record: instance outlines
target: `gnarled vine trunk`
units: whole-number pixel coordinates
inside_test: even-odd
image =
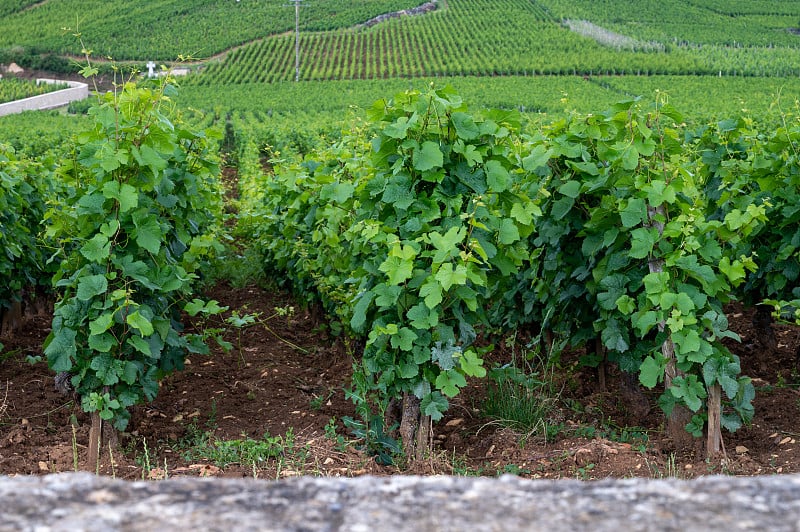
[[[686,425],[691,421],[692,413],[688,408],[682,405],[675,405],[666,421],[666,432],[673,442],[676,449],[686,451],[694,446],[694,438],[686,429]],[[662,356],[667,360],[665,371],[664,383],[667,390],[671,387],[674,378],[684,375],[678,370],[675,352],[675,345],[670,334],[662,345]],[[659,235],[663,235],[664,225],[660,220],[666,219],[666,210],[663,204],[656,207],[648,205],[647,212],[651,226],[658,230]],[[716,425],[711,424],[712,420],[709,416],[708,433],[708,441],[717,440],[721,441],[721,430],[719,416],[714,421]],[[651,258],[648,263],[650,273],[659,273],[663,271],[664,262],[660,259]],[[720,411],[721,407],[712,403],[712,401],[722,399],[718,396],[713,398],[709,394],[708,401],[708,410]],[[667,324],[662,320],[658,325],[659,332],[664,332]],[[711,449],[707,449],[707,453],[711,453]]]
[[[402,406],[402,416],[399,431],[402,441],[403,448],[408,462],[417,462],[423,460],[430,451],[431,447],[431,420],[430,416],[423,415],[420,406],[420,399],[413,394],[406,392],[403,397]]]

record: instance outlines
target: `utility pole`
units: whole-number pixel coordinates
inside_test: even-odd
[[[300,7],[304,0],[289,0],[295,8],[295,82],[299,81],[300,65],[299,36],[299,11]]]

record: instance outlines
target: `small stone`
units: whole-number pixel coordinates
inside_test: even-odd
[[[49,471],[49,467],[47,463],[43,461],[39,461],[38,463],[38,467],[41,473],[42,472],[47,472]]]
[[[736,453],[741,455],[744,454],[748,453],[749,449],[747,447],[739,445],[740,446],[736,446],[735,451]]]
[[[464,422],[464,418],[457,418],[452,420],[451,420],[446,423],[445,426],[449,427],[453,427],[461,425]]]

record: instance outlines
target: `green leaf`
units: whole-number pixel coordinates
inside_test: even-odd
[[[520,223],[526,226],[531,225],[533,221],[533,217],[531,212],[528,211],[530,210],[520,202],[515,202],[510,212],[510,216]]]
[[[661,362],[657,361],[652,355],[645,358],[640,367],[639,380],[642,385],[649,389],[654,388],[663,378],[666,360],[661,357]]]
[[[117,201],[120,207],[120,213],[124,213],[138,206],[138,192],[134,187],[128,184],[121,184],[116,181],[109,181],[104,184],[103,189],[103,194],[105,198],[113,199]]]
[[[609,350],[623,353],[629,349],[629,344],[626,338],[627,333],[621,329],[617,319],[611,319],[606,321],[606,326],[601,333],[601,339],[603,343]]]
[[[439,366],[443,370],[450,370],[454,368],[456,357],[461,354],[461,349],[453,344],[449,340],[443,348],[441,342],[436,342],[434,346],[431,349],[431,360]]]
[[[97,233],[81,247],[80,252],[84,257],[90,261],[97,262],[101,262],[110,257],[111,245],[107,236],[101,233]]]
[[[622,225],[626,228],[632,228],[642,223],[647,217],[646,203],[644,199],[638,198],[632,198],[620,213]]]
[[[691,411],[696,412],[702,407],[703,403],[702,399],[705,399],[707,395],[703,384],[699,382],[696,375],[689,375],[687,376],[679,376],[674,379],[672,387],[669,390],[674,397],[682,400]]]
[[[109,329],[113,323],[113,312],[106,312],[94,320],[90,322],[89,326],[90,330],[90,335],[98,335],[103,333]]]
[[[139,372],[139,367],[136,362],[130,361],[126,361],[123,366],[123,370],[120,376],[121,380],[130,385],[133,385],[137,380]],[[128,401],[123,401],[122,401],[124,405]]]
[[[402,290],[401,286],[394,285],[378,284],[373,289],[374,293],[376,294],[375,303],[378,307],[387,308],[396,306]]]
[[[545,166],[553,155],[552,150],[547,149],[545,146],[540,144],[534,147],[529,155],[523,158],[522,163],[523,165],[523,169],[529,172],[533,172],[540,168]]]
[[[401,116],[394,122],[389,124],[384,128],[383,132],[386,136],[397,139],[402,139],[406,138],[409,127],[413,125],[416,121],[415,119],[409,120],[408,117]]]
[[[694,329],[683,329],[679,331],[672,331],[672,339],[676,347],[676,353],[683,355],[700,352],[701,346],[701,339],[698,332]]]
[[[153,356],[152,354],[149,343],[139,336],[135,335],[129,337],[126,342],[137,351],[149,357]]]
[[[111,351],[118,343],[115,337],[112,334],[105,332],[98,335],[91,335],[88,339],[88,344],[89,348],[96,352],[107,353]]]
[[[632,321],[632,323],[637,330],[639,337],[643,337],[659,322],[658,312],[651,310],[636,316]]]
[[[430,309],[436,308],[443,300],[442,293],[442,285],[434,278],[429,277],[428,281],[420,288],[419,296],[423,298],[426,306]]]
[[[667,286],[669,282],[669,274],[666,272],[653,272],[648,274],[643,278],[643,282],[647,295],[656,294],[660,294],[667,290]],[[659,297],[655,302],[657,303],[660,299]]]
[[[79,278],[76,296],[78,300],[85,301],[89,301],[95,296],[106,293],[108,286],[108,282],[105,275],[98,274]]]
[[[44,352],[47,358],[49,367],[56,372],[67,372],[73,369],[73,361],[76,357],[77,353],[76,346],[76,331],[68,328],[54,328],[52,332],[45,343]]]
[[[551,215],[554,220],[560,220],[566,216],[570,211],[575,203],[575,199],[565,196],[553,202],[551,209]]]
[[[138,330],[144,337],[149,336],[155,332],[151,321],[141,314],[138,309],[126,317],[126,322],[132,327]]]
[[[436,249],[433,259],[433,263],[441,263],[449,258],[459,256],[460,247],[466,235],[467,228],[463,226],[456,226],[451,228],[443,235],[436,231],[428,233],[429,238]]]
[[[386,273],[390,284],[395,285],[401,284],[412,276],[413,266],[413,261],[397,256],[390,256],[379,266],[379,270]]]
[[[597,297],[598,303],[601,308],[607,310],[614,310],[617,306],[617,300],[627,292],[626,286],[627,278],[621,274],[614,274],[602,279],[599,285],[604,291],[598,292]]]
[[[719,263],[719,269],[728,279],[732,285],[737,286],[743,282],[746,276],[744,265],[740,260],[734,260],[733,264],[728,257],[723,257]]]
[[[460,372],[453,370],[443,371],[437,376],[435,383],[436,387],[445,395],[452,398],[458,394],[460,388],[466,386],[466,381],[464,376]]]
[[[581,189],[581,182],[574,180],[570,180],[561,185],[558,189],[558,192],[566,196],[574,199],[578,197],[580,193]]]
[[[485,377],[486,373],[486,370],[483,366],[483,361],[474,350],[468,348],[460,359],[461,368],[465,375],[481,378]]]
[[[414,192],[410,188],[410,184],[400,180],[397,182],[393,182],[386,186],[386,188],[382,196],[382,201],[393,205],[396,209],[404,210],[413,204],[416,199]]]
[[[168,163],[157,150],[146,144],[140,146],[138,150],[140,164],[150,167],[151,170],[154,176],[158,176],[161,170],[167,169]]]
[[[440,268],[435,277],[445,291],[449,290],[454,285],[462,285],[467,283],[467,268],[462,264],[458,264],[454,269],[452,263],[444,263]]]
[[[676,198],[675,190],[673,186],[662,181],[653,181],[643,188],[648,196],[648,201],[650,205],[656,207],[664,203],[671,204],[675,202]]]
[[[631,249],[629,253],[629,256],[636,259],[642,259],[648,257],[652,251],[655,244],[659,240],[659,235],[657,229],[640,227],[631,231]]]
[[[441,167],[443,164],[443,155],[438,144],[431,141],[425,141],[419,149],[415,150],[413,154],[412,160],[414,168],[419,171],[426,171]]]
[[[368,291],[361,294],[353,308],[353,315],[350,322],[350,325],[353,330],[358,333],[364,332],[366,322],[367,318],[366,313],[374,298],[375,294],[371,291]]]
[[[499,231],[499,242],[506,245],[512,244],[520,239],[520,233],[514,221],[508,218],[503,218],[500,224]]]
[[[502,192],[508,189],[511,180],[511,176],[505,168],[499,161],[494,160],[490,160],[485,163],[485,168],[487,180],[487,184],[490,190],[494,192]]]
[[[392,335],[390,339],[391,345],[394,349],[399,349],[403,351],[411,351],[413,347],[413,342],[419,337],[416,333],[407,327],[403,327],[398,330],[397,334]]]
[[[135,212],[132,218],[135,226],[134,234],[137,244],[151,253],[156,254],[159,252],[163,235],[157,217],[144,210]]]
[[[106,353],[104,353],[93,357],[89,365],[90,368],[94,370],[97,377],[104,385],[110,386],[119,382],[119,375],[117,370],[121,369],[111,355]]]
[[[427,329],[435,327],[439,322],[439,315],[428,307],[423,300],[409,309],[406,315],[409,320],[411,326],[417,329]]]
[[[406,363],[401,363],[398,368],[398,373],[401,378],[406,379],[411,379],[417,377],[419,374],[419,366],[411,361]]]
[[[638,165],[639,155],[638,151],[634,145],[628,145],[622,153],[622,165],[623,169],[628,170],[635,170]]]
[[[635,300],[626,294],[622,294],[615,302],[615,306],[621,313],[626,315],[630,315],[634,313],[636,309],[636,305]]]
[[[184,310],[188,315],[193,317],[200,313],[205,307],[205,302],[198,298],[194,298],[192,301],[188,302],[184,305]]]
[[[458,137],[467,140],[472,140],[476,138],[480,135],[480,130],[470,115],[462,112],[452,113],[451,120],[455,127]]]
[[[425,416],[430,416],[433,421],[438,421],[442,419],[444,413],[449,408],[449,404],[446,398],[438,391],[434,391],[423,397],[419,407]]]

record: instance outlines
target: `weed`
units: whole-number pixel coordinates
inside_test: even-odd
[[[291,322],[291,318],[295,315],[295,307],[293,306],[287,305],[282,307],[274,307],[275,315],[285,317],[287,326],[289,326]]]
[[[112,446],[111,442],[108,442],[108,446],[109,458],[112,471],[112,478],[116,478],[116,463],[114,459],[113,453]]]
[[[500,474],[509,474],[518,476],[531,474],[531,470],[527,468],[522,467],[516,464],[511,463],[504,465],[502,470],[497,472]]]
[[[139,460],[136,460],[138,464],[142,467],[142,480],[149,478],[152,467],[151,469],[149,450],[147,444],[146,439],[143,439],[143,455],[140,462]]]
[[[8,394],[10,385],[7,380],[3,399],[0,402],[0,420],[6,415],[8,407]]]
[[[187,461],[207,460],[211,462],[218,467],[225,467],[233,464],[252,465],[262,464],[270,458],[278,457],[284,451],[280,436],[273,437],[266,433],[259,439],[246,438],[231,440],[214,440],[210,431],[201,429],[193,423],[187,426],[186,435],[173,445],[173,450],[179,452],[182,458]]]
[[[326,402],[334,395],[334,391],[332,389],[328,389],[326,393],[321,395],[317,395],[312,398],[309,403],[310,407],[314,410],[319,411]]]
[[[336,417],[331,417],[326,425],[325,424],[324,430],[326,438],[333,442],[337,451],[342,452],[346,450],[348,443],[344,436],[341,435],[336,432]]]
[[[228,247],[225,254],[221,254],[213,265],[212,282],[219,280],[225,280],[234,288],[241,288],[251,285],[262,287],[267,285],[265,272],[263,266],[264,260],[259,250],[252,246],[245,248],[241,254]]]
[[[72,430],[72,443],[73,465],[74,472],[78,472],[79,463],[78,458],[77,435],[76,424],[73,423],[71,426]]]
[[[385,426],[384,415],[389,402],[384,398],[378,397],[372,390],[365,371],[364,373],[356,362],[353,366],[353,389],[345,389],[345,397],[349,399],[354,403],[356,413],[360,419],[345,416],[342,421],[355,437],[363,442],[358,448],[375,457],[377,463],[384,465],[390,465],[394,463],[395,457],[401,455],[402,451],[399,442],[388,434],[399,428],[397,423],[387,429]],[[374,413],[371,408],[371,404],[376,404],[378,408],[378,413]]]
[[[505,365],[490,369],[487,394],[481,410],[485,416],[496,420],[504,426],[527,433],[529,437],[535,434],[547,439],[554,437],[557,432],[548,420],[555,405],[550,386],[546,379],[540,379],[537,373],[528,373],[512,365]]]
[[[579,467],[576,471],[576,478],[580,480],[584,480],[585,481],[591,479],[590,475],[591,471],[595,468],[595,463],[590,463],[582,467]]]
[[[654,464],[646,460],[648,467],[653,478],[680,478],[680,471],[676,464],[676,457],[674,453],[671,453],[667,459],[663,470],[656,464]]]
[[[229,317],[224,321],[228,324],[236,328],[237,332],[237,349],[239,353],[240,361],[240,367],[243,367],[246,363],[242,348],[241,338],[243,329],[251,325],[255,324],[261,313],[249,314],[241,314],[237,311],[233,311]]]

